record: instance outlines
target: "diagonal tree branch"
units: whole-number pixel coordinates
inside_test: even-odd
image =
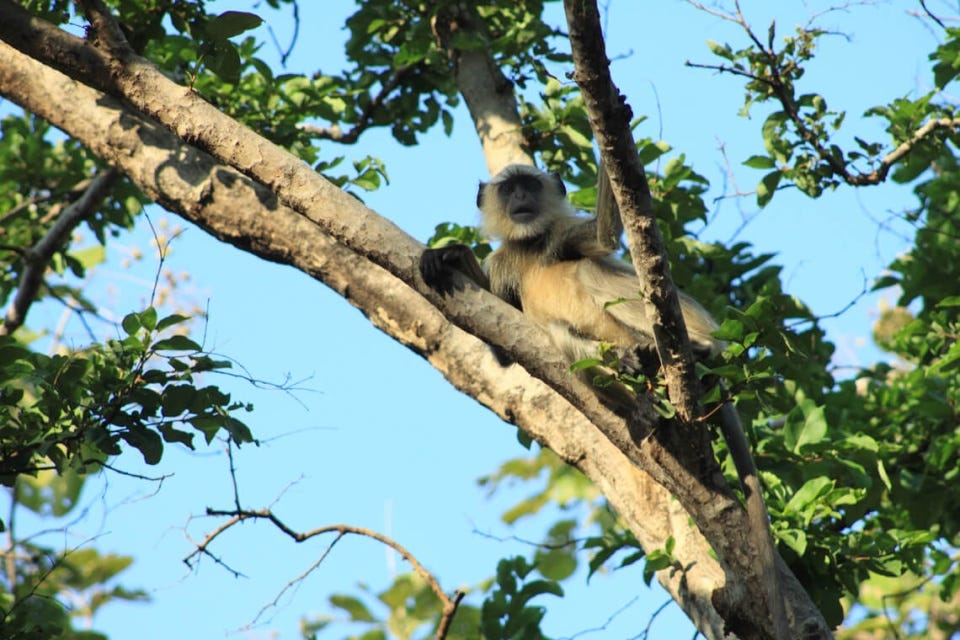
[[[563,0],[575,69],[573,76],[581,91],[594,134],[627,235],[635,268],[663,367],[670,401],[677,409],[677,419],[659,427],[653,434],[668,455],[660,460],[667,473],[675,473],[677,482],[715,482],[719,472],[705,428],[700,424],[699,381],[697,377],[677,292],[672,280],[665,246],[658,228],[649,187],[630,127],[632,112],[611,78],[596,0]],[[779,581],[776,553],[769,535],[766,511],[758,494],[759,487],[753,486],[753,493],[745,490],[748,500],[752,499],[757,522],[741,529],[745,536],[752,529],[760,532],[772,558],[765,573],[753,554],[729,536],[715,537],[703,530],[723,562],[729,563],[737,574],[751,576],[753,597],[737,604],[735,613],[728,610],[724,618],[738,621],[730,629],[743,637],[790,637]],[[800,608],[807,608],[797,617],[805,637],[832,637],[815,607],[808,607],[809,601],[801,599]],[[749,452],[741,451],[740,458],[750,460]],[[702,529],[708,523],[698,518],[697,523]],[[733,445],[739,442],[735,439],[727,439]]]
[[[327,284],[362,312],[376,326],[424,357],[459,389],[472,396],[503,419],[519,427],[587,475],[605,495],[645,549],[662,549],[669,537],[677,542],[673,555],[686,571],[661,571],[657,577],[709,639],[722,639],[724,622],[715,609],[716,585],[726,585],[725,594],[744,593],[739,575],[725,574],[699,531],[690,525],[690,517],[664,488],[634,466],[585,416],[520,367],[500,368],[484,344],[449,323],[437,309],[396,278],[318,231],[310,221],[278,203],[272,192],[180,141],[170,132],[131,110],[129,106],[92,90],[0,42],[0,94],[66,131],[102,158],[120,168],[150,198],[196,224],[220,240],[268,260],[291,265]],[[515,340],[536,345],[541,333],[516,314],[501,327],[500,345]],[[502,302],[486,295],[481,304],[468,307],[481,318],[496,314]],[[728,510],[720,499],[710,505],[717,522],[736,525],[722,515]],[[354,200],[344,214],[350,216],[360,205]]]
[[[15,298],[9,306],[0,329],[0,336],[11,334],[24,324],[28,310],[36,299],[47,267],[54,253],[65,245],[74,229],[85,219],[94,213],[100,206],[119,177],[120,173],[113,169],[108,169],[92,180],[87,188],[78,199],[63,209],[57,220],[44,237],[22,255],[25,265]]]
[[[718,473],[702,475],[684,468],[653,439],[644,439],[655,419],[648,407],[629,423],[605,410],[587,388],[570,378],[543,334],[526,323],[518,313],[486,293],[470,289],[452,301],[436,295],[419,280],[416,263],[423,246],[315,174],[307,166],[216,111],[185,88],[171,83],[146,61],[123,51],[114,59],[43,21],[35,20],[7,0],[0,0],[0,37],[31,56],[63,70],[156,118],[181,140],[197,144],[271,189],[291,210],[286,229],[275,228],[278,203],[270,192],[223,166],[213,166],[209,175],[194,165],[207,155],[191,147],[179,148],[166,130],[102,96],[94,98],[97,110],[109,103],[107,131],[91,135],[88,121],[31,99],[28,107],[61,126],[101,156],[119,165],[152,197],[165,206],[195,219],[218,237],[300,267],[327,282],[338,282],[335,288],[366,312],[373,322],[430,359],[439,368],[461,372],[455,383],[511,420],[523,423],[525,429],[595,479],[621,513],[634,514],[628,521],[654,541],[657,536],[646,532],[663,524],[645,522],[630,498],[640,496],[629,460],[646,471],[673,493],[715,545],[746,526],[742,511]],[[748,592],[740,574],[718,565],[706,553],[678,579],[676,597],[710,638],[723,638],[723,623],[716,611],[735,609]],[[490,354],[478,355],[479,344],[448,328],[436,310],[470,333],[507,349],[530,373],[543,380],[578,408],[568,406],[515,368],[479,374],[469,366],[494,367]],[[220,219],[208,210],[221,190],[254,189],[261,206],[241,222],[242,205],[224,210]],[[18,89],[25,103],[33,88],[20,72],[25,61],[7,50],[8,64],[0,64],[0,86],[6,92]],[[188,194],[176,198],[159,187],[158,173],[166,180],[179,171],[186,172]],[[145,173],[147,163],[130,161],[131,147],[139,147],[157,163]],[[548,406],[565,410],[565,421],[544,423],[554,417],[540,413]],[[472,346],[456,352],[464,362],[443,362],[455,352],[447,340],[459,346],[462,339]],[[578,424],[584,426],[575,438],[556,434]],[[61,79],[60,90],[79,92],[82,87]],[[505,398],[489,395],[500,377]],[[304,255],[307,237],[322,246]],[[542,392],[540,403],[529,395],[530,384]],[[399,318],[408,329],[402,333],[394,324]],[[585,449],[581,438],[602,449]],[[358,271],[343,275],[344,264]],[[673,531],[690,536],[688,526]],[[613,483],[613,465],[621,485]],[[512,372],[525,381],[519,386]],[[295,224],[302,231],[289,233]]]
[[[581,90],[603,163],[607,169],[612,192],[618,205],[631,249],[631,256],[639,277],[641,293],[646,303],[646,313],[652,319],[657,348],[664,369],[670,400],[685,423],[690,426],[699,418],[698,382],[677,292],[672,281],[665,246],[656,223],[650,191],[630,127],[632,112],[610,77],[598,10],[595,3],[581,0],[564,0],[575,70],[573,76]]]

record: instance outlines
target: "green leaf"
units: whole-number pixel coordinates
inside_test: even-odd
[[[792,511],[799,514],[805,511],[833,488],[835,483],[833,479],[825,476],[821,476],[807,481],[790,499],[786,506],[787,510]]]
[[[335,594],[330,596],[329,600],[331,605],[346,612],[349,616],[352,622],[375,622],[376,619],[362,601],[357,598],[339,594]]]
[[[757,187],[757,202],[760,207],[764,207],[769,203],[776,191],[780,181],[783,175],[781,171],[777,170],[766,174],[761,180]]]
[[[186,316],[178,314],[172,314],[162,319],[157,323],[156,328],[158,332],[190,320],[190,316]]]
[[[160,340],[152,345],[153,351],[187,351],[196,352],[201,350],[200,346],[188,337],[181,335],[175,335],[168,338]]]
[[[610,547],[603,547],[591,557],[589,563],[588,580],[599,569],[603,566],[606,561],[616,553],[620,549],[617,547],[608,546]]]
[[[647,555],[643,570],[643,580],[649,587],[656,572],[668,568],[672,565],[672,557],[663,551],[658,549],[651,552]]]
[[[712,52],[719,57],[721,57],[730,61],[734,61],[735,59],[734,55],[729,45],[724,44],[720,44],[711,40],[707,40],[706,44]]]
[[[538,569],[543,576],[548,579],[554,581],[560,581],[564,580],[574,573],[577,567],[577,560],[571,553],[562,549],[554,549],[543,553],[537,552],[535,559]]]
[[[166,417],[172,417],[179,416],[187,410],[197,396],[197,389],[192,385],[182,385],[169,386],[163,390],[161,403],[162,415]]]
[[[892,491],[892,484],[890,479],[887,473],[884,465],[882,461],[878,459],[877,464],[877,470],[882,482],[888,491]]]
[[[120,433],[120,437],[129,444],[140,451],[146,463],[150,465],[155,465],[161,460],[163,449],[163,442],[158,433],[143,427],[134,427]]]
[[[373,170],[368,170],[351,180],[352,183],[367,191],[374,191],[379,189],[381,182],[379,174]]]
[[[575,373],[584,370],[603,365],[603,361],[596,358],[586,358],[572,363],[569,368],[571,373]]]
[[[441,111],[441,118],[444,131],[445,135],[449,137],[453,133],[454,122],[453,115],[447,110],[445,109]]]
[[[960,296],[950,296],[939,301],[935,304],[939,308],[945,308],[960,307]]]
[[[123,319],[121,325],[128,336],[133,336],[138,332],[141,326],[139,315],[134,313],[129,313]]]
[[[795,453],[799,453],[803,447],[821,442],[825,438],[827,431],[827,424],[823,406],[807,407],[807,412],[802,423],[797,418],[803,414],[802,407],[797,407],[788,414],[787,422],[784,428],[784,444]]]
[[[756,169],[772,169],[776,167],[776,164],[773,159],[767,156],[753,155],[742,163],[745,166]]]
[[[158,430],[166,443],[180,443],[186,445],[189,449],[194,449],[193,440],[195,434],[192,434],[175,428],[166,424],[160,424]]]
[[[239,444],[243,443],[254,442],[251,430],[244,423],[228,415],[224,417],[222,427],[226,429],[235,443]]]
[[[843,440],[844,445],[853,449],[875,453],[879,452],[879,444],[875,439],[865,434],[855,434],[848,437]]]
[[[152,307],[149,307],[139,314],[139,320],[142,326],[149,331],[153,331],[157,324],[157,313],[156,309]]]
[[[550,580],[535,580],[524,584],[517,597],[520,602],[525,604],[534,597],[544,594],[550,594],[561,597],[565,594],[557,582]]]
[[[670,151],[671,147],[668,143],[661,141],[657,141],[643,146],[639,151],[640,162],[644,165],[648,165],[664,154]]]
[[[227,40],[212,40],[208,44],[204,60],[207,67],[226,82],[233,84],[238,84],[242,62],[235,46]]]
[[[516,433],[517,440],[524,448],[529,450],[533,442],[532,436],[523,430],[518,427]]]
[[[103,263],[105,260],[106,248],[102,245],[98,244],[80,250],[70,251],[69,255],[79,263],[84,269],[88,269],[93,266]]]
[[[232,37],[259,26],[263,21],[260,17],[252,13],[237,11],[225,11],[208,22],[205,29],[206,36],[211,39],[224,39]]]
[[[797,529],[788,529],[777,532],[777,538],[793,550],[800,556],[803,556],[807,548],[807,537],[804,531]]]
[[[675,417],[677,413],[676,407],[666,398],[656,398],[650,405],[665,419],[669,420]]]

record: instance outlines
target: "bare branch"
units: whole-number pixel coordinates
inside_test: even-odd
[[[199,554],[209,554],[209,545],[221,534],[233,526],[246,520],[267,520],[283,533],[298,543],[329,533],[338,533],[337,537],[322,556],[321,561],[338,540],[348,534],[357,535],[375,540],[389,547],[397,552],[409,563],[416,574],[423,578],[443,606],[441,620],[436,633],[436,640],[443,640],[447,633],[463,593],[456,591],[453,597],[449,597],[443,590],[436,578],[424,567],[410,551],[394,540],[371,529],[344,524],[330,525],[313,529],[305,532],[299,532],[288,526],[269,509],[259,510],[219,510],[207,508],[207,516],[226,516],[230,518],[202,540],[196,549],[183,560],[191,567],[190,559]]]
[[[947,28],[943,21],[930,10],[927,6],[925,0],[920,0],[920,4],[927,16],[932,20],[942,29],[946,30]]]
[[[298,1],[294,0],[291,3],[292,7],[294,30],[289,43],[285,49],[281,46],[272,27],[268,23],[268,31],[280,57],[280,63],[282,67],[286,67],[286,63],[294,48],[298,39],[300,28],[300,23],[299,6]]]
[[[22,254],[25,265],[15,297],[8,309],[0,330],[0,335],[10,335],[24,323],[28,310],[35,300],[42,284],[45,271],[54,253],[64,245],[75,228],[101,206],[120,174],[113,169],[108,169],[92,180],[82,196],[63,210],[56,222],[42,239]]]

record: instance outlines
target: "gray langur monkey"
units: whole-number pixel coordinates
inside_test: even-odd
[[[638,293],[639,285],[634,268],[615,257],[622,228],[603,167],[598,184],[598,215],[594,218],[578,217],[566,199],[566,190],[560,177],[526,165],[509,165],[487,183],[481,183],[476,197],[484,232],[501,243],[481,268],[470,248],[459,244],[425,251],[420,262],[421,275],[427,284],[444,294],[456,287],[451,271],[455,269],[523,312],[530,320],[546,329],[557,347],[570,362],[596,357],[601,342],[612,345],[622,366],[652,376],[659,368],[651,324]],[[761,559],[760,571],[765,584],[777,640],[787,640],[789,634],[774,544],[756,470],[736,409],[728,402],[715,415],[736,466],[745,498],[753,543]],[[692,298],[680,292],[681,309],[693,351],[700,358],[714,356],[723,349],[723,343],[712,336],[718,325],[705,309]],[[632,391],[617,383],[597,390],[601,399],[616,410],[627,409],[636,401]],[[494,349],[501,364],[509,363]]]
[[[526,165],[509,165],[488,183],[481,183],[477,197],[484,233],[502,242],[480,268],[468,247],[459,245],[425,251],[420,263],[424,280],[441,291],[450,289],[449,268],[456,268],[483,287],[522,311],[529,319],[547,330],[554,342],[570,362],[596,356],[600,341],[612,345],[621,357],[637,351],[654,353],[653,328],[638,293],[639,285],[633,268],[615,257],[620,229],[603,231],[600,218],[578,218],[566,199],[566,189],[559,177]],[[694,351],[700,356],[716,355],[723,345],[711,335],[718,325],[696,300],[680,293],[681,308]]]

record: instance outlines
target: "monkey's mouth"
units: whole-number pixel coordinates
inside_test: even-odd
[[[518,223],[524,223],[529,222],[536,218],[538,214],[536,210],[530,210],[522,209],[511,212],[511,218]]]

